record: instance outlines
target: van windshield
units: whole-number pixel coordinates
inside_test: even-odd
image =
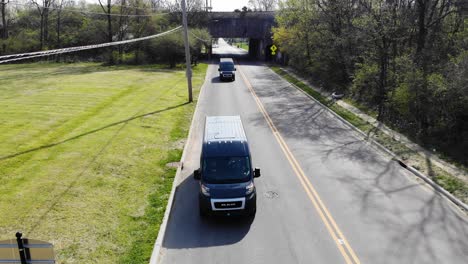
[[[215,157],[211,158],[205,158],[203,161],[202,174],[203,172],[203,179],[208,183],[229,183],[246,182],[250,180],[251,176],[251,169],[250,164],[249,157]]]
[[[224,62],[220,63],[220,70],[223,71],[233,71],[234,69],[234,64],[230,62]]]

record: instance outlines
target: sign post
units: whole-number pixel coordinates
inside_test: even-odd
[[[22,233],[18,232],[16,234],[19,256],[20,256],[21,264],[27,264],[25,251],[22,237]]]

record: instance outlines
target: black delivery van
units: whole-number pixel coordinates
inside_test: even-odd
[[[212,215],[231,215],[240,214],[254,216],[256,211],[256,190],[253,178],[260,177],[260,169],[252,167],[252,161],[246,136],[243,127],[240,116],[206,116],[204,136],[200,161],[200,169],[194,170],[194,178],[199,180],[200,189],[199,192],[199,207],[201,216]]]
[[[218,70],[219,72],[219,77],[221,81],[224,80],[229,79],[233,81],[235,80],[235,73],[236,69],[232,58],[221,58],[220,61]]]

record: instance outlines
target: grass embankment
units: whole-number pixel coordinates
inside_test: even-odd
[[[185,70],[169,70],[154,66],[126,66],[104,67],[97,64],[81,63],[77,64],[28,64],[0,66],[0,240],[13,238],[16,231],[23,231],[25,237],[48,241],[54,244],[57,261],[61,263],[147,263],[162,219],[176,169],[166,167],[167,162],[179,161],[182,152],[183,142],[187,135],[195,104],[187,104]],[[204,79],[207,65],[199,64],[194,70],[193,84],[195,97]]]
[[[237,47],[243,49],[247,51],[249,51],[249,47],[248,43],[242,42],[236,42],[232,44],[232,46]]]
[[[270,68],[286,80],[298,87],[332,110],[373,139],[390,150],[403,160],[409,165],[428,175],[441,186],[465,203],[468,203],[468,183],[448,173],[436,166],[431,164],[425,157],[423,157],[416,152],[408,148],[403,144],[382,132],[370,124],[351,112],[336,104],[334,104],[332,100],[323,96],[318,92],[299,80],[277,67],[274,66]],[[373,115],[372,111],[369,115]],[[364,108],[358,107],[362,110]]]

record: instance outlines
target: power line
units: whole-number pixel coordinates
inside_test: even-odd
[[[155,12],[160,11],[160,9],[149,7],[134,7],[136,6],[125,5],[124,8],[132,9],[141,10],[146,10],[157,11]]]
[[[40,8],[52,10],[58,10],[77,13],[95,15],[111,16],[122,17],[150,17],[162,15],[169,14],[168,12],[164,12],[160,13],[146,15],[140,14],[142,15],[132,14],[119,14],[109,13],[111,14],[106,13],[94,12],[90,11],[78,10],[64,8],[50,7],[46,7],[40,6]],[[30,4],[24,4],[16,2],[10,2],[12,5],[28,7],[33,6]]]
[[[199,37],[192,32],[190,31],[189,33],[197,39],[203,42],[207,43],[211,43],[211,41],[209,40],[205,40]]]
[[[72,47],[59,49],[44,51],[26,53],[0,56],[0,64],[5,63],[16,61],[23,60],[40,57],[55,55],[85,50],[107,47],[126,44],[132,43],[140,41],[161,37],[178,31],[183,27],[179,26],[175,28],[159,34],[133,39],[114,42],[111,42],[99,44],[83,46]]]

